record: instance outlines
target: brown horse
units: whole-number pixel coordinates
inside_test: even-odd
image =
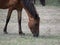
[[[37,13],[33,3],[29,0],[0,0],[0,9],[9,9],[8,12],[8,13],[5,26],[4,29],[4,33],[7,34],[8,33],[7,30],[7,26],[9,22],[11,15],[11,14],[13,10],[17,10],[18,14],[18,18],[19,30],[19,34],[25,34],[22,32],[21,25],[21,14],[23,7],[25,9],[27,13],[29,18],[29,22],[28,25],[33,35],[33,36],[38,37],[39,35],[39,21],[40,19]]]

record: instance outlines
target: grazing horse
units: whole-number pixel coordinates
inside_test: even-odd
[[[5,34],[9,33],[7,31],[7,26],[9,22],[11,15],[11,14],[13,10],[17,10],[18,14],[18,18],[19,30],[19,34],[21,34],[21,35],[25,33],[22,32],[21,25],[21,17],[22,9],[24,8],[28,15],[29,19],[28,25],[34,37],[38,37],[39,35],[39,21],[40,19],[37,13],[33,3],[29,0],[0,0],[0,9],[9,9],[8,12],[5,26],[3,31],[4,31]]]

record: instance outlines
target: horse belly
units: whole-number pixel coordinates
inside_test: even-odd
[[[4,4],[1,5],[0,3],[0,9],[5,9],[9,7]]]

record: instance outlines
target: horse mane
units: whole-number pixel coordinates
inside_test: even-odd
[[[34,18],[38,18],[37,14],[38,15],[36,12],[35,6],[34,5],[32,1],[33,0],[22,0],[25,7],[30,13]]]

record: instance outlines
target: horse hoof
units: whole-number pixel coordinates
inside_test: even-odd
[[[32,37],[39,37],[37,36],[33,35],[35,36]]]
[[[8,34],[8,32],[4,32],[4,34]]]
[[[33,37],[39,37],[39,35],[33,35]]]
[[[19,33],[19,35],[25,35],[25,33]]]

